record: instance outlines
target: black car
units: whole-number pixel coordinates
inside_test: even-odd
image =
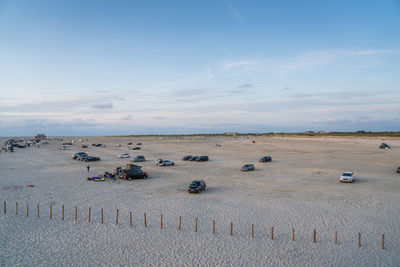
[[[138,147],[135,147],[131,148],[131,150],[140,150],[142,148]]]
[[[196,160],[200,157],[198,156],[193,156],[188,160],[191,161],[198,161]]]
[[[397,169],[397,173],[400,173],[400,165]]]
[[[194,156],[192,155],[187,155],[183,157],[182,160],[185,161],[192,160],[190,159]]]
[[[148,177],[148,173],[141,170],[142,166],[132,165],[131,166],[129,169],[123,170],[122,171],[120,174],[120,178],[127,179],[127,180],[138,179],[145,179]]]
[[[208,161],[209,160],[208,156],[200,156],[196,157],[195,161],[199,162],[204,161]]]
[[[380,143],[382,144],[378,147],[381,149],[390,149],[391,147],[387,144],[383,142],[384,143]]]
[[[269,156],[265,156],[263,157],[258,161],[263,162],[271,162],[272,160],[273,159]]]
[[[89,156],[85,158],[84,161],[87,162],[100,161],[100,158],[99,157]]]
[[[126,145],[132,145],[132,143],[130,142]]]
[[[189,185],[188,189],[188,193],[199,193],[205,190],[206,188],[206,183],[202,180],[195,180]]]

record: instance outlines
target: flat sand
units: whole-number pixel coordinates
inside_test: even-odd
[[[81,148],[82,142],[72,145],[66,150],[60,150],[61,142],[54,139],[38,148],[15,149],[14,153],[0,152],[0,201],[7,201],[7,214],[0,208],[0,266],[24,265],[55,266],[102,266],[121,265],[146,266],[400,266],[400,175],[395,172],[400,163],[400,140],[384,140],[393,147],[389,150],[378,149],[381,139],[309,138],[241,137],[197,137],[177,138],[149,137],[63,137],[64,141],[75,139],[87,140],[88,148]],[[135,155],[144,155],[148,161],[139,164],[150,175],[147,180],[90,182],[85,179],[90,175],[101,174],[123,164],[129,163],[131,159],[119,159],[118,155],[126,152]],[[208,189],[200,194],[187,194],[187,186],[194,179],[204,179]],[[101,157],[101,161],[88,163],[72,160],[70,155],[81,151]],[[350,184],[339,183],[339,177],[342,171],[354,171],[357,182]],[[193,162],[181,161],[186,154],[210,156],[209,162]],[[160,158],[175,161],[175,166],[167,167],[156,166],[155,161]],[[246,163],[254,163],[256,170],[242,173],[239,168]],[[127,142],[142,143],[141,150],[128,150]],[[258,161],[264,155],[272,155],[272,163],[262,163]],[[65,220],[61,222],[61,205],[65,205]],[[74,206],[78,206],[78,222],[74,221]],[[100,208],[104,208],[104,224],[100,223]],[[119,224],[115,225],[115,210],[119,208]],[[385,250],[381,249],[381,234],[385,234]],[[36,204],[40,204],[40,219],[36,218]],[[53,219],[49,220],[49,205],[53,205]],[[143,214],[147,213],[147,227],[143,227]],[[182,216],[182,229],[178,230],[178,216]],[[91,143],[102,143],[107,147],[92,147]],[[295,228],[295,241],[291,241],[291,228]],[[338,244],[334,244],[334,231],[338,232]],[[129,211],[133,213],[133,226],[130,226]],[[212,234],[212,219],[216,224],[216,233]],[[274,241],[270,235],[270,226],[274,226]],[[317,232],[317,243],[313,242],[313,229]],[[88,224],[88,210],[91,206],[91,222]],[[163,214],[163,229],[160,229],[160,214]],[[18,215],[15,215],[15,201],[19,204]],[[254,224],[254,238],[250,234],[251,224]],[[230,236],[230,222],[233,222],[233,236]],[[361,247],[358,246],[358,233],[361,233]],[[195,233],[195,218],[198,218],[198,229]],[[29,204],[29,217],[26,216],[26,204]],[[90,174],[85,169],[90,164]]]

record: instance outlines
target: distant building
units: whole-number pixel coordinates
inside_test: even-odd
[[[46,140],[46,135],[44,134],[37,134],[35,137],[36,140]]]

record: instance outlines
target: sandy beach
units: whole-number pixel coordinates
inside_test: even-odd
[[[391,149],[379,149],[380,139],[246,137],[212,136],[189,137],[62,137],[63,141],[87,139],[88,148],[81,148],[82,143],[76,143],[61,151],[61,142],[52,138],[46,146],[15,149],[14,153],[0,152],[0,201],[7,201],[7,215],[0,209],[0,266],[50,266],[100,266],[121,265],[144,266],[386,266],[399,266],[400,177],[395,171],[400,164],[400,140],[383,140],[391,145]],[[90,175],[102,174],[131,161],[117,157],[122,153],[146,156],[146,162],[137,163],[149,174],[149,179],[129,181],[123,180],[96,182],[89,182],[86,166],[90,165]],[[200,194],[187,194],[187,186],[196,178],[207,182],[207,190]],[[84,151],[91,155],[101,157],[101,161],[87,163],[71,159],[72,153]],[[350,184],[341,184],[338,179],[343,171],[354,171],[357,182]],[[210,156],[208,162],[182,161],[182,157],[189,154]],[[176,166],[166,167],[155,166],[155,161],[160,158],[174,161]],[[256,169],[251,172],[240,172],[240,166],[252,162]],[[141,150],[128,150],[128,142],[141,143]],[[259,159],[267,154],[273,158],[271,163],[260,163]],[[61,221],[61,205],[65,205],[65,220]],[[104,224],[100,223],[100,208],[104,208]],[[381,234],[385,234],[385,250],[381,249]],[[41,218],[36,218],[36,204],[40,205]],[[216,220],[216,233],[211,234],[212,220]],[[78,206],[78,222],[74,221],[74,207]],[[49,205],[53,206],[53,219],[49,220]],[[116,208],[119,210],[119,224],[115,225]],[[177,229],[179,216],[182,216],[182,230]],[[92,147],[92,143],[105,143],[106,147]],[[317,230],[317,243],[313,242],[313,229]],[[338,244],[334,244],[334,231],[338,232]],[[130,226],[129,211],[133,213],[133,226]],[[274,226],[274,239],[271,240],[270,226]],[[292,241],[291,228],[295,228],[295,241]],[[163,214],[163,229],[160,229],[160,214]],[[18,215],[15,215],[15,201],[19,204]],[[147,216],[147,228],[143,224],[144,212]],[[91,207],[91,222],[88,224],[88,211]],[[233,222],[233,235],[230,237],[230,222]],[[195,218],[198,218],[198,229],[195,233]],[[254,224],[254,237],[251,237],[251,224]],[[358,244],[358,233],[361,233],[361,248]],[[29,203],[29,217],[25,215]]]

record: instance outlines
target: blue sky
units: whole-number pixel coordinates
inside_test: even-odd
[[[210,133],[230,131],[249,132],[267,132],[317,130],[336,131],[400,131],[400,1],[391,0],[375,1],[103,1],[16,1],[0,0],[0,135],[31,135],[42,132],[52,135],[163,134],[170,133]]]

